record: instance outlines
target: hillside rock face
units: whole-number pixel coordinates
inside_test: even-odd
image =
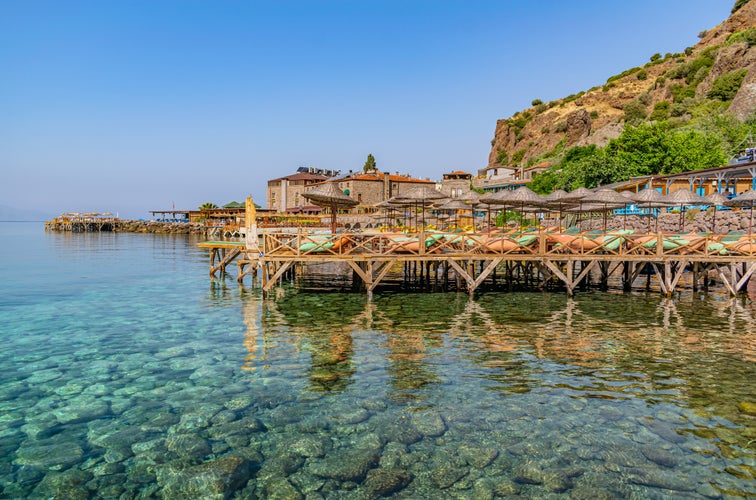
[[[594,144],[601,147],[620,135],[625,125],[625,107],[632,102],[641,102],[648,117],[654,109],[654,105],[662,101],[673,102],[671,86],[683,82],[668,77],[668,72],[694,60],[711,47],[718,47],[714,62],[708,74],[695,89],[696,98],[705,98],[719,76],[742,68],[748,70],[739,91],[727,110],[741,120],[751,116],[756,108],[756,45],[749,47],[744,40],[724,45],[731,34],[756,26],[756,0],[752,0],[718,26],[708,31],[688,54],[677,54],[646,65],[585,92],[528,108],[507,119],[497,121],[488,163],[491,167],[499,165],[499,159],[506,158],[513,167],[512,158],[521,157],[520,164],[550,152],[563,140],[565,148]],[[691,118],[683,116],[677,119],[683,120]]]

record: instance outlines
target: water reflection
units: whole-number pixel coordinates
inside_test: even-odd
[[[345,391],[352,383],[360,364],[355,358],[377,359],[386,375],[386,387],[376,387],[376,392],[386,391],[387,397],[402,404],[426,404],[442,396],[445,387],[461,383],[452,377],[476,380],[483,389],[505,395],[550,391],[579,400],[598,399],[618,402],[642,399],[649,405],[668,404],[690,409],[702,419],[721,418],[726,424],[713,426],[683,417],[672,429],[674,433],[716,434],[721,453],[750,453],[755,436],[753,416],[743,412],[738,404],[755,399],[751,382],[756,379],[756,322],[752,305],[741,300],[720,301],[696,299],[677,301],[635,295],[585,294],[574,299],[554,294],[488,294],[473,302],[459,294],[405,294],[381,296],[368,303],[360,295],[299,293],[290,290],[273,300],[261,301],[254,293],[244,298],[247,356],[244,366],[248,371],[267,367],[270,351],[284,347],[309,353],[309,390],[317,392]],[[367,339],[358,347],[354,336]],[[741,428],[733,438],[731,427]],[[281,340],[282,331],[286,333],[287,343]]]

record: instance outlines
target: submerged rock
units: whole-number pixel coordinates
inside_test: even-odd
[[[334,451],[324,459],[311,465],[310,469],[312,473],[324,478],[358,482],[364,479],[369,469],[376,465],[379,461],[380,455],[378,450],[372,449],[363,450],[357,449],[342,449]]]
[[[54,472],[47,473],[34,490],[32,496],[38,498],[50,498],[71,500],[86,499],[90,498],[90,492],[86,486],[86,482],[92,478],[92,475],[84,471],[72,469],[67,471],[58,473]]]
[[[412,481],[412,475],[405,470],[393,468],[378,468],[369,470],[365,484],[371,494],[379,496],[387,496],[397,492],[405,488]]]
[[[161,489],[162,498],[173,499],[201,498],[206,499],[229,499],[238,490],[244,487],[251,477],[252,469],[251,465],[246,459],[236,456],[226,456],[191,467],[180,469],[176,466],[169,466],[159,469],[157,473],[157,481]]]

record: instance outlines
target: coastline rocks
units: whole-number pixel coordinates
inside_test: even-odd
[[[175,223],[152,221],[130,220],[119,220],[116,224],[115,230],[121,232],[153,233],[160,234],[206,234],[207,228],[201,224],[197,223]]]

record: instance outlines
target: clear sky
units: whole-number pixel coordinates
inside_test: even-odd
[[[379,169],[436,180],[456,168],[472,172],[486,165],[496,121],[528,107],[536,97],[545,102],[588,89],[629,68],[645,64],[654,53],[680,52],[698,41],[698,33],[712,28],[727,18],[735,0],[635,0],[630,2],[599,0],[498,0],[206,1],[115,0],[76,1],[1,0],[0,5],[0,205],[59,213],[63,211],[114,211],[125,217],[148,217],[148,210],[194,208],[207,200],[219,205],[251,195],[264,206],[266,181],[311,166],[347,171],[360,169],[371,152]]]

